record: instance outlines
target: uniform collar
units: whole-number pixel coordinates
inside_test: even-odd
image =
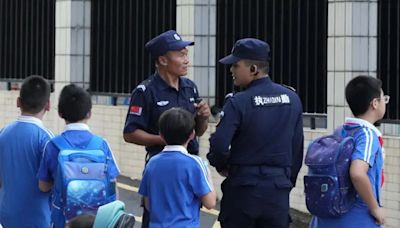
[[[366,127],[374,131],[377,136],[382,136],[382,134],[374,125],[367,121],[363,119],[357,118],[353,118],[348,117],[345,121],[345,125],[358,125],[364,127]]]
[[[22,122],[32,123],[42,127],[44,126],[42,120],[40,120],[40,119],[33,116],[30,116],[22,115],[17,117],[17,121]]]
[[[271,81],[270,77],[268,76],[258,79],[252,81],[247,88],[248,88],[261,84],[266,83],[270,83]]]
[[[164,89],[173,88],[165,82],[158,73],[155,73],[154,76],[154,78],[157,88],[161,90],[166,90]],[[189,87],[187,80],[183,80],[183,78],[181,77],[179,77],[179,89],[186,87]],[[175,90],[174,87],[173,89]]]
[[[66,131],[71,131],[75,130],[80,131],[90,131],[90,129],[88,125],[84,123],[69,123],[71,124],[67,124],[64,129],[64,133]]]
[[[163,152],[168,151],[176,151],[181,152],[187,154],[188,154],[188,153],[187,149],[183,146],[179,145],[166,145],[163,150]]]

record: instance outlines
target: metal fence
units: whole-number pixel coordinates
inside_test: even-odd
[[[391,96],[390,101],[387,107],[385,121],[388,122],[399,122],[400,118],[400,40],[400,2],[397,0],[380,0],[378,3],[378,76],[382,81],[384,91]]]
[[[217,58],[221,58],[230,52],[235,40],[247,37],[252,37],[262,39],[268,42],[272,49],[271,76],[275,82],[287,84],[295,88],[302,99],[304,112],[313,113],[326,113],[327,109],[327,78],[327,5],[327,0],[217,0]],[[217,104],[222,105],[225,94],[233,90],[229,69],[217,63]]]
[[[55,0],[0,0],[0,81],[19,81],[32,74],[41,75],[50,80],[54,80],[55,44],[54,34],[55,34]]]
[[[91,17],[91,58],[90,89],[97,94],[102,94],[117,95],[130,93],[133,88],[140,82],[148,77],[154,69],[153,63],[148,53],[144,48],[145,43],[153,37],[162,32],[176,27],[176,0],[146,0],[142,1],[122,0],[97,0],[92,2]]]
[[[246,37],[255,37],[267,41],[272,47],[271,77],[274,81],[292,86],[297,90],[303,102],[304,112],[311,113],[326,113],[327,87],[326,83],[327,21],[327,0],[217,0],[217,60],[230,52],[235,40]],[[92,0],[91,21],[91,73],[90,88],[94,93],[114,95],[129,94],[132,88],[146,78],[155,69],[150,57],[144,49],[144,45],[149,39],[162,32],[176,27],[176,0],[151,0],[143,1],[121,0]],[[38,74],[54,81],[55,23],[55,0],[0,0],[0,81],[19,81],[31,74]],[[386,122],[399,121],[400,115],[400,2],[396,0],[379,0],[378,5],[378,76],[383,81],[383,88],[391,97],[386,116]],[[218,63],[216,73],[217,105],[222,106],[224,95],[234,89],[228,68]]]

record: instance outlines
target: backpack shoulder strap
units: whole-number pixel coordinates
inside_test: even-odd
[[[338,127],[334,130],[333,135],[343,138],[346,137],[343,134],[344,127],[342,126],[344,125],[342,125]],[[346,130],[347,134],[346,138],[347,137],[354,137],[354,136],[357,132],[363,128],[362,126],[355,128]]]
[[[99,137],[100,136],[93,135],[90,141],[86,147],[86,149],[101,149],[99,150],[103,149],[103,142],[104,142],[103,138]]]
[[[338,127],[334,130],[333,135],[337,136],[341,138],[343,137],[342,133],[343,129],[343,125],[342,125]]]
[[[57,136],[51,139],[51,140],[56,146],[60,151],[63,150],[67,149],[71,149],[72,147],[72,146],[62,135],[58,135],[60,136]]]

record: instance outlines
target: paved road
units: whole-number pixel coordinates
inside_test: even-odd
[[[142,213],[142,209],[140,206],[140,195],[136,192],[138,192],[139,180],[133,180],[127,177],[121,176],[118,180],[119,199],[125,203],[126,207],[126,211],[135,215],[136,223],[134,228],[141,228]],[[201,225],[201,228],[220,228],[220,225],[217,219],[219,211],[219,203],[217,203],[216,209],[209,210],[202,208],[201,213],[201,217],[200,221]],[[291,210],[291,215],[294,221],[290,226],[292,228],[308,228],[310,219],[310,215],[295,210]]]
[[[139,180],[133,180],[127,177],[118,177],[118,185],[117,183],[119,194],[119,199],[124,202],[126,206],[126,212],[131,213],[135,216],[136,221],[135,228],[141,228],[142,210],[140,206],[140,195],[137,193],[139,184]],[[220,227],[218,220],[217,222],[217,217],[219,212],[218,209],[210,210],[202,209],[201,214],[201,228],[216,228]],[[216,206],[219,208],[219,205]]]

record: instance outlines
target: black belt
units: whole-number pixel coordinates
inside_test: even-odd
[[[255,174],[270,175],[274,175],[283,174],[289,177],[290,175],[290,168],[288,167],[282,167],[263,165],[231,165],[229,169],[229,175],[246,174]]]

